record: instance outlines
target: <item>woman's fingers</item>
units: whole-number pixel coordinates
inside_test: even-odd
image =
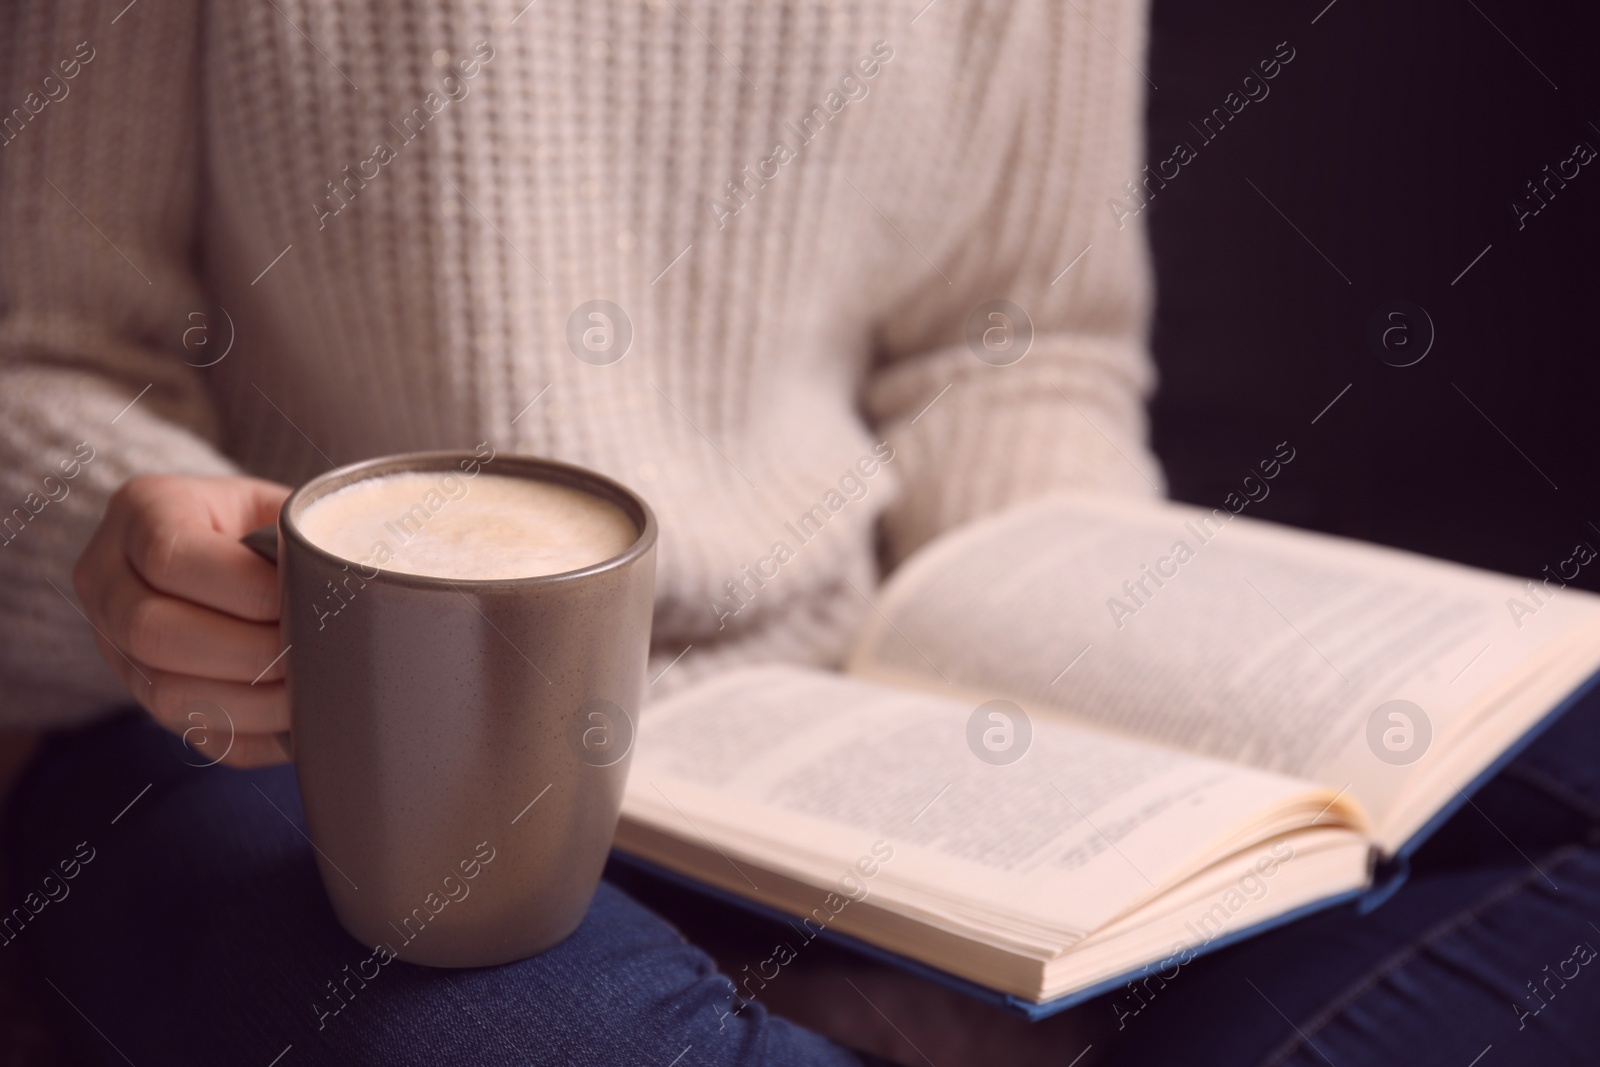
[[[179,736],[192,753],[195,765],[221,764],[237,768],[261,767],[288,762],[291,757],[288,741],[290,714],[285,683],[281,680],[250,683],[222,681],[172,673],[142,664],[128,663],[129,672],[146,683],[137,690],[141,703],[158,723]]]
[[[203,738],[227,737],[237,734],[260,734],[281,732],[290,729],[289,712],[284,682],[280,681],[253,685],[186,676],[152,669],[145,669],[152,681],[142,702],[158,723],[183,736],[194,746]]]
[[[148,707],[149,691],[151,684],[151,672],[136,663],[114,644],[97,628],[95,635],[95,642],[103,658],[131,695],[142,705]]]
[[[258,766],[284,762],[289,757],[283,741],[291,724],[285,683],[264,681],[255,685],[193,677],[162,671],[124,657],[102,637],[96,636],[97,644],[124,684],[158,724],[180,736],[193,752],[197,764],[221,763],[232,766]]]
[[[108,576],[100,591],[104,636],[131,660],[156,670],[232,682],[276,681],[282,677],[284,669],[277,623],[250,622],[155,591],[129,570]]]
[[[225,765],[241,769],[282,764],[290,761],[291,755],[287,747],[286,735],[278,734],[238,735],[232,748],[218,761]]]
[[[259,766],[287,761],[289,716],[278,632],[278,591],[275,568],[237,542],[245,532],[272,521],[289,489],[271,482],[239,477],[148,476],[130,480],[113,497],[102,520],[74,569],[73,580],[102,654],[132,694],[160,724],[182,737],[201,764]]]
[[[134,478],[118,495],[117,508],[125,512],[121,525],[124,552],[131,567],[155,590],[247,620],[274,621],[279,615],[276,568],[239,542],[245,532],[273,521],[289,489],[271,482],[242,478],[157,477]]]

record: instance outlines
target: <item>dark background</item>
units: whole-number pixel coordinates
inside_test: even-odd
[[[1596,507],[1594,318],[1600,209],[1600,158],[1586,166],[1519,231],[1512,201],[1530,198],[1523,185],[1570,156],[1580,140],[1600,151],[1600,76],[1595,59],[1600,13],[1575,4],[1520,5],[1504,0],[1379,3],[1373,0],[1209,3],[1155,0],[1150,60],[1148,159],[1153,165],[1186,140],[1198,153],[1145,209],[1159,278],[1154,346],[1162,382],[1153,406],[1155,443],[1176,498],[1214,507],[1283,439],[1297,450],[1251,515],[1404,547],[1530,577],[1568,557],[1579,540],[1600,548],[1600,507]],[[1422,306],[1433,323],[1436,342],[1421,363],[1399,368],[1381,362],[1366,336],[1374,311],[1397,298]],[[1262,101],[1248,104],[1209,145],[1192,129],[1284,41],[1296,51]],[[1573,583],[1600,589],[1600,560]],[[1414,322],[1409,335],[1420,344],[1428,327]],[[1348,383],[1349,392],[1311,424]],[[1493,247],[1452,285],[1487,244]]]

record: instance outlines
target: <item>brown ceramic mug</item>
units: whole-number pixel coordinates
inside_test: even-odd
[[[579,467],[524,456],[441,452],[379,458],[328,472],[299,487],[285,502],[276,527],[250,534],[245,541],[278,562],[293,752],[307,824],[323,882],[342,926],[359,941],[412,963],[453,967],[494,965],[537,954],[564,939],[582,920],[600,876],[617,822],[643,683],[651,625],[657,525],[647,504],[623,486]],[[477,473],[479,469],[566,486],[612,503],[633,523],[638,535],[623,552],[583,569],[523,578],[467,579],[412,575],[342,558],[311,543],[297,522],[318,498],[362,479],[409,472]]]

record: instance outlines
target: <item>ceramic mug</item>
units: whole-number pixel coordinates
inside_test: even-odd
[[[652,614],[657,524],[648,504],[618,483],[580,467],[524,456],[432,451],[374,459],[324,473],[291,493],[275,526],[247,534],[246,543],[278,564],[293,756],[308,828],[323,883],[341,925],[359,941],[411,963],[450,967],[489,966],[535,955],[564,939],[580,923],[597,886],[618,819],[645,672]],[[448,579],[385,570],[335,556],[307,540],[297,520],[316,499],[357,480],[404,472],[435,472],[467,479],[490,470],[497,475],[538,479],[588,492],[617,506],[634,524],[638,536],[623,553],[576,571],[513,579]]]

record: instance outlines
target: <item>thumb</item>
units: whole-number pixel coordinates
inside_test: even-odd
[[[213,529],[222,534],[237,537],[259,527],[275,523],[284,502],[292,491],[290,487],[267,480],[248,477],[217,478],[211,485],[207,485],[203,494]]]

